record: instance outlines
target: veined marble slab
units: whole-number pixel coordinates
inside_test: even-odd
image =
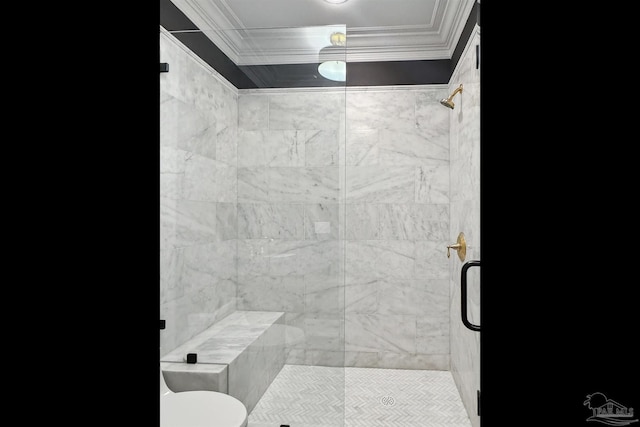
[[[284,312],[242,311],[235,311],[209,328],[174,350],[162,358],[162,362],[185,362],[187,353],[198,353],[198,363],[230,364],[236,358],[253,342],[271,326],[283,317]]]
[[[227,380],[228,376],[227,369],[227,365],[221,364],[193,364],[162,362],[161,367],[166,384],[173,392],[184,391],[193,391],[204,390],[228,393],[228,384]]]
[[[169,362],[165,376],[168,385],[173,391],[202,390],[222,391],[240,400],[250,412],[283,367],[286,359],[284,312],[244,311],[235,311],[171,352],[162,358],[161,362]],[[197,353],[197,364],[184,363],[187,353]]]

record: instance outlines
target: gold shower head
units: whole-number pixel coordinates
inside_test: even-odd
[[[463,86],[461,83],[458,88],[456,88],[449,98],[443,99],[440,100],[440,103],[445,106],[451,109],[454,109],[454,104],[452,100],[456,94],[463,91]]]

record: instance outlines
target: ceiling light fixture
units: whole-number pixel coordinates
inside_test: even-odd
[[[331,45],[321,49],[319,53],[319,61],[318,72],[324,77],[330,80],[337,81],[346,81],[346,63],[345,58],[346,34],[339,32],[335,32],[331,34],[330,39]]]
[[[338,4],[346,2],[348,0],[325,0],[326,2],[334,4]]]

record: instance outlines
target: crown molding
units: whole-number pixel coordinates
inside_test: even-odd
[[[192,0],[171,0],[174,5],[179,9],[232,61],[238,65],[240,58],[240,49],[244,44],[241,30],[229,30],[235,28],[242,28],[229,12],[228,6],[224,3],[224,9],[220,8],[221,3],[217,0],[203,2],[199,2]],[[223,10],[227,11],[226,15]]]
[[[321,48],[327,45],[331,32],[341,29],[347,33],[346,60],[352,62],[361,62],[450,59],[460,36],[475,0],[453,1],[441,1],[426,25],[416,25],[377,27],[355,27],[347,28],[343,25],[291,28],[245,29],[241,21],[233,12],[226,0],[210,0],[206,2],[199,2],[195,0],[171,0],[188,18],[194,22],[214,44],[238,66],[250,65],[300,64],[318,62],[318,53]]]

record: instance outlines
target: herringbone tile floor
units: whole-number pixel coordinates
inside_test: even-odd
[[[279,427],[284,424],[295,427],[472,427],[450,371],[381,369],[375,368],[344,368],[313,366],[285,365],[249,416],[249,427]]]

